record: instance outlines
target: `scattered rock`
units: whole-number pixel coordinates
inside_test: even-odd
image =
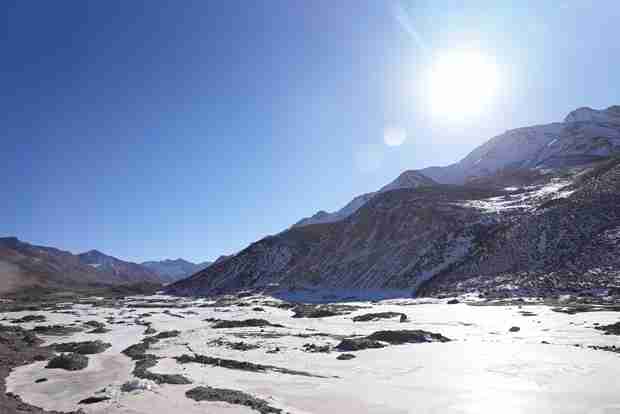
[[[51,359],[48,363],[45,368],[52,369],[62,369],[66,370],[73,371],[81,370],[87,367],[88,363],[88,357],[79,354],[71,353],[66,354],[62,354]]]
[[[315,353],[327,353],[331,352],[331,347],[328,345],[319,345],[307,343],[303,345],[303,350],[304,352]]]
[[[267,401],[252,396],[243,392],[234,390],[209,387],[197,387],[186,391],[186,397],[198,401],[222,401],[230,404],[246,406],[262,414],[281,414],[283,410],[272,407]]]
[[[255,344],[250,344],[242,341],[234,342],[228,341],[223,338],[219,338],[214,340],[207,343],[208,345],[213,346],[220,346],[225,347],[229,349],[241,351],[247,351],[260,348],[260,346]]]

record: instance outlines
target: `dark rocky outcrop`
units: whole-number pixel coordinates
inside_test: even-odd
[[[93,396],[82,400],[77,403],[81,405],[84,404],[88,405],[91,404],[99,403],[101,402],[110,400],[110,397],[104,396]]]
[[[364,337],[344,338],[336,348],[342,351],[356,351],[365,349],[380,348],[386,347],[388,345],[396,345],[412,343],[445,342],[449,342],[450,339],[440,334],[421,330],[385,330],[375,332],[370,335]]]
[[[356,316],[351,319],[355,322],[363,322],[374,321],[382,319],[389,319],[399,317],[402,323],[407,320],[406,314],[398,312],[380,312],[376,313],[370,313]]]
[[[75,371],[85,369],[88,365],[88,357],[79,354],[71,353],[65,353],[67,354],[62,354],[51,359],[48,363],[45,368],[52,369],[62,369],[70,371]]]
[[[263,373],[274,372],[291,375],[320,378],[326,378],[323,376],[317,375],[302,371],[292,370],[275,366],[258,364],[245,361],[239,361],[230,359],[210,357],[205,355],[195,354],[192,356],[185,354],[175,358],[179,364],[195,363],[220,367],[229,369]]]
[[[345,338],[338,344],[336,348],[341,351],[357,351],[367,349],[385,348],[387,345],[377,340],[372,340],[365,337],[361,337],[357,338]]]
[[[596,326],[595,329],[602,331],[607,335],[620,335],[620,322],[615,323],[607,325],[600,326]]]
[[[248,319],[244,320],[220,320],[214,323],[212,326],[213,329],[226,329],[248,327],[273,327],[282,328],[285,326],[278,324],[273,324],[266,320],[262,319]]]
[[[262,414],[281,414],[283,411],[272,406],[266,401],[252,396],[241,391],[226,389],[201,386],[191,389],[186,392],[187,397],[196,401],[222,401],[230,404],[246,406]]]
[[[77,327],[61,325],[49,325],[45,326],[38,326],[32,329],[33,332],[37,334],[49,336],[68,336],[78,332],[82,332],[82,329]]]
[[[58,352],[62,352],[75,353],[83,355],[96,354],[103,352],[112,346],[110,343],[106,343],[99,340],[94,341],[74,342],[62,343],[53,345],[54,350]]]
[[[14,320],[10,323],[14,323],[16,324],[20,323],[37,322],[45,322],[47,318],[43,315],[25,315],[24,317],[17,319]]]

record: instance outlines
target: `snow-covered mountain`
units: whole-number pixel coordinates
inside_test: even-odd
[[[179,258],[177,259],[169,259],[158,261],[149,261],[141,263],[141,265],[146,267],[158,274],[163,281],[173,282],[185,278],[208,267],[212,262],[195,263]]]

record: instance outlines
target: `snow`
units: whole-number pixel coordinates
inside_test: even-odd
[[[468,200],[457,204],[459,205],[474,208],[490,213],[500,213],[510,211],[532,211],[543,202],[554,199],[567,198],[576,191],[568,188],[572,184],[572,180],[560,179],[553,179],[550,183],[539,185],[529,186],[522,189],[510,188],[505,188],[506,191],[522,191],[502,196],[493,197],[479,200]]]
[[[378,303],[360,302],[356,304],[368,307],[352,314],[319,319],[292,319],[290,310],[264,306],[265,312],[254,312],[251,307],[200,308],[204,301],[186,302],[192,312],[182,320],[159,312],[145,318],[159,331],[178,329],[182,332],[179,337],[162,340],[148,351],[164,358],[151,371],[162,373],[181,373],[194,381],[193,385],[159,385],[128,392],[121,391],[122,384],[134,380],[130,372],[134,362],[117,352],[142,338],[143,326],[110,325],[114,331],[96,337],[113,343],[113,347],[101,354],[92,355],[87,369],[74,372],[42,369],[44,361],[16,368],[7,379],[7,391],[15,393],[25,401],[52,410],[78,409],[76,402],[105,388],[111,401],[78,407],[91,414],[242,413],[253,412],[245,408],[222,403],[197,403],[184,397],[185,391],[199,385],[237,389],[268,400],[271,404],[293,414],[341,412],[400,414],[414,411],[424,413],[480,413],[497,411],[499,406],[503,412],[603,413],[616,411],[620,404],[620,398],[614,385],[620,373],[620,359],[613,353],[592,350],[573,345],[614,345],[618,337],[604,335],[592,327],[594,323],[615,323],[619,315],[613,312],[595,312],[572,315],[557,313],[543,305],[513,306],[490,306],[448,305],[442,300],[397,299]],[[263,318],[288,328],[265,328],[263,333],[322,333],[338,335],[368,334],[381,329],[424,329],[451,337],[453,342],[391,346],[387,348],[355,352],[357,358],[349,361],[336,360],[337,353],[305,353],[300,349],[304,343],[337,344],[337,340],[330,337],[301,338],[293,336],[250,335],[261,331],[253,328],[213,330],[204,318],[230,319]],[[195,364],[179,365],[171,358],[188,352],[188,344],[196,353],[279,366],[323,375],[329,378],[313,378],[274,373],[255,373]],[[52,323],[68,323],[78,320],[133,316],[127,309],[95,308],[85,305],[77,308],[79,315],[45,313]],[[400,323],[396,320],[362,323],[351,322],[352,315],[382,311],[406,312],[410,323]],[[219,338],[239,341],[240,334],[245,342],[259,344],[261,348],[244,352],[208,344]],[[93,340],[93,335],[80,333],[61,340]],[[518,313],[523,309],[538,315],[526,318]],[[0,315],[12,318],[24,316],[26,312]],[[48,382],[34,385],[34,379],[48,377]],[[521,326],[520,332],[508,333],[510,326]],[[264,351],[276,347],[282,350],[270,355]],[[165,309],[148,309],[149,314]],[[46,338],[48,344],[59,338]]]

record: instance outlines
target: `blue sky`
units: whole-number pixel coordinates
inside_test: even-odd
[[[181,257],[200,261],[235,252],[263,236],[277,232],[320,209],[335,211],[359,193],[372,191],[395,178],[403,170],[455,162],[485,140],[510,128],[560,120],[576,106],[606,107],[620,102],[619,71],[620,3],[613,1],[522,2],[370,1],[119,1],[2,1],[0,33],[1,69],[0,233],[77,252],[93,248],[134,261]],[[476,116],[455,123],[450,117],[432,116],[419,94],[420,82],[434,57],[462,48],[474,49],[492,58],[503,74],[494,101]],[[407,130],[407,140],[397,148],[383,145],[383,129],[392,123]],[[366,163],[368,152],[376,162]],[[397,18],[400,9],[407,21]]]

